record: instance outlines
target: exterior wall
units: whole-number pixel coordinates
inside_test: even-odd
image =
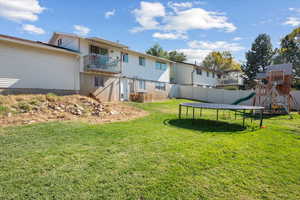
[[[158,82],[153,81],[149,81],[145,80],[146,88],[146,90],[140,90],[139,87],[139,80],[135,79],[129,79],[128,83],[130,86],[130,90],[129,88],[130,93],[143,92],[147,95],[149,96],[150,94],[152,102],[153,101],[156,101],[165,100],[169,98],[170,91],[171,89],[171,85],[167,83],[166,84],[166,90],[159,90],[155,88],[155,84]]]
[[[164,82],[169,83],[170,79],[170,63],[167,63],[167,69],[165,70],[160,70],[156,69],[156,60],[152,58],[150,58],[146,56],[142,56],[140,57],[145,57],[146,61],[146,65],[144,66],[140,66],[139,63],[139,54],[129,53],[128,63],[122,62],[122,76],[128,77],[129,78],[133,78],[146,80]]]
[[[202,70],[202,74],[200,75],[197,74],[196,71],[193,73],[194,81],[193,80],[194,84],[194,85],[198,85],[210,87],[216,87],[218,84],[219,83],[218,78],[216,72],[215,75],[214,79],[213,77],[213,72],[208,72],[209,71]],[[208,75],[210,76],[207,76],[207,72],[210,74]]]
[[[119,78],[110,76],[107,76],[99,74],[93,74],[81,73],[80,76],[81,88],[80,93],[83,95],[88,95],[92,94],[100,100],[104,102],[115,101],[119,101]],[[94,82],[95,76],[103,77],[104,79],[104,87],[95,87]]]
[[[192,80],[193,66],[191,65],[186,64],[182,63],[176,63],[173,68],[172,77],[173,81],[174,81],[178,84],[186,85],[190,85],[192,84]]]
[[[80,89],[79,80],[79,69],[78,56],[66,53],[34,47],[8,42],[1,41],[0,44],[0,88],[20,89],[25,88],[38,89],[71,90],[77,91]]]
[[[215,74],[215,78],[213,78],[213,73],[211,72],[209,72],[209,77],[207,77],[207,71],[203,69],[202,70],[202,75],[198,75],[194,69],[194,66],[189,64],[179,63],[175,63],[173,72],[174,71],[172,76],[174,76],[174,80],[177,84],[188,85],[193,85],[191,84],[198,85],[212,87],[214,87],[218,85],[218,81],[217,74]]]
[[[60,39],[62,40],[62,44],[59,46],[70,49],[77,51],[81,50],[80,49],[79,44],[79,38],[73,37],[68,37],[63,35],[59,35],[55,40],[53,44],[53,45],[57,45],[58,47],[58,40]]]

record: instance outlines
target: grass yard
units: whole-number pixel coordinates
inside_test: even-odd
[[[225,114],[223,122],[214,122],[207,119],[215,119],[215,111],[204,111],[205,119],[199,120],[193,124],[190,120],[177,120],[177,114],[178,104],[187,100],[171,100],[166,102],[141,104],[131,104],[150,112],[149,116],[132,121],[98,125],[74,122],[54,122],[16,127],[0,128],[0,199],[134,199],[138,200],[151,199],[242,199],[246,200],[255,199],[300,199],[300,115],[294,114],[294,120],[289,120],[287,116],[281,116],[267,119],[264,123],[267,128],[260,129],[250,125],[245,131],[240,125],[241,121],[235,124],[231,117]]]

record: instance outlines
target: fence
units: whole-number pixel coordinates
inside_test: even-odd
[[[174,98],[183,98],[203,101],[224,104],[231,104],[238,100],[239,99],[244,98],[248,96],[255,91],[251,90],[226,90],[222,89],[206,88],[178,85],[172,85],[170,96]],[[300,108],[300,91],[293,91],[292,94],[297,103],[297,105],[293,105],[293,109],[295,109],[299,110]],[[253,103],[253,98],[252,98],[248,100],[240,103],[242,105],[252,105]]]

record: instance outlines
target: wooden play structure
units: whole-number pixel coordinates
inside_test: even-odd
[[[289,114],[291,110],[291,106],[296,103],[291,94],[291,88],[293,79],[292,66],[291,64],[283,64],[279,65],[267,66],[265,71],[257,74],[256,96],[253,101],[253,105],[265,107],[265,114]]]

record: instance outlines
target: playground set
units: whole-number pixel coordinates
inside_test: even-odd
[[[255,94],[253,100],[253,106],[261,106],[265,108],[264,113],[267,114],[290,114],[291,108],[293,104],[297,104],[296,100],[295,100],[291,94],[291,89],[293,78],[292,64],[281,64],[279,65],[268,66],[264,72],[258,73],[256,79],[257,84],[255,90]]]

